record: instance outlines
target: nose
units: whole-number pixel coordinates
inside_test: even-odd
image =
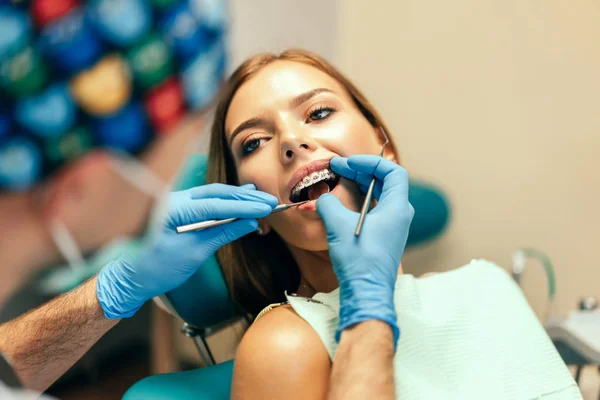
[[[291,162],[298,158],[302,158],[309,155],[312,151],[316,150],[316,146],[308,134],[304,133],[301,129],[295,131],[289,129],[280,135],[281,157],[282,164],[286,164]]]

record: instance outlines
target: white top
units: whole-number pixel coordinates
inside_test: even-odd
[[[33,392],[31,391],[10,389],[0,381],[0,399],[5,400],[54,400],[51,398],[46,396],[42,396],[38,393]]]
[[[462,268],[421,279],[405,274],[398,277],[395,290],[395,303],[400,331],[400,337],[394,361],[394,368],[397,397],[402,400],[423,399],[486,399],[490,400],[531,399],[555,400],[560,399],[582,399],[581,393],[544,329],[529,306],[520,289],[505,271],[492,263],[482,260],[474,261]],[[332,360],[336,352],[335,332],[338,325],[339,305],[339,290],[328,293],[318,293],[313,298],[325,304],[320,304],[289,296],[288,300],[296,312],[316,330]]]

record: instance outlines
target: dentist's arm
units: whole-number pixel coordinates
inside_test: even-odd
[[[98,275],[70,293],[65,294],[38,308],[14,320],[0,326],[0,352],[10,360],[22,383],[26,388],[43,391],[64,373],[98,340],[122,318],[131,317],[149,299],[178,287],[190,278],[202,264],[221,246],[255,230],[258,225],[256,218],[267,216],[278,203],[275,197],[255,190],[251,185],[241,187],[213,184],[170,194],[167,217],[162,231],[144,251],[134,258],[124,257],[105,266]],[[234,222],[202,231],[177,235],[175,226],[211,219],[221,219],[230,217],[241,218]]]
[[[343,331],[333,364],[330,382],[329,399],[358,399],[369,398],[389,400],[395,399],[394,372],[393,368],[394,344],[392,331],[387,323],[377,320],[371,320],[359,323]]]
[[[408,177],[405,169],[390,161],[377,156],[359,155],[346,159],[337,157],[331,160],[331,169],[347,179],[355,180],[365,193],[373,177],[377,178],[373,196],[378,200],[377,206],[368,212],[360,237],[355,237],[354,232],[360,213],[346,209],[334,195],[322,195],[317,202],[317,211],[324,221],[328,234],[329,252],[340,286],[340,324],[336,335],[339,345],[334,359],[329,390],[329,399],[353,399],[372,397],[386,399],[395,399],[394,384],[393,358],[400,331],[397,324],[394,303],[394,290],[397,273],[403,253],[414,211],[408,200]]]
[[[72,366],[96,342],[109,330],[118,323],[118,319],[112,320],[106,319],[96,297],[96,284],[97,278],[93,278],[73,291],[58,297],[42,306],[0,326],[0,352],[9,359],[23,386],[40,392],[46,389]]]

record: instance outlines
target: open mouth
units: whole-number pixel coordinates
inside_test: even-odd
[[[326,168],[321,170],[311,173],[300,180],[291,190],[290,199],[291,202],[297,202],[309,200],[315,200],[323,194],[332,191],[336,186],[339,183],[340,177],[328,168]]]

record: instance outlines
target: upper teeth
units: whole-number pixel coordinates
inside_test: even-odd
[[[335,173],[327,168],[322,170],[314,172],[306,176],[300,180],[300,182],[295,185],[292,189],[292,194],[295,194],[299,192],[303,189],[316,183],[320,181],[331,179],[335,179],[337,177]]]

